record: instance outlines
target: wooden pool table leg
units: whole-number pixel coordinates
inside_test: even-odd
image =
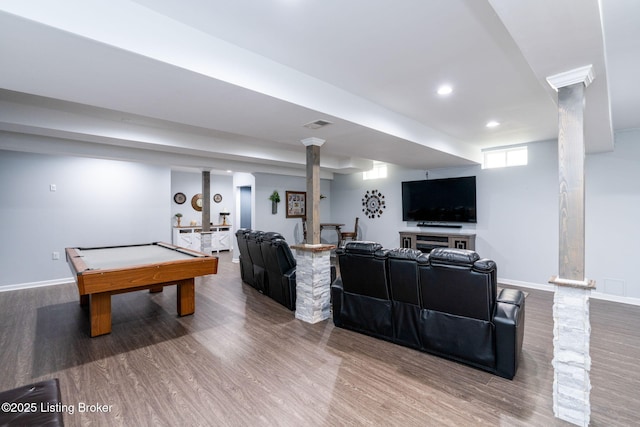
[[[193,314],[195,311],[195,283],[194,278],[183,280],[177,283],[177,311],[179,316],[183,316]]]
[[[91,337],[107,334],[111,332],[111,294],[107,292],[101,293],[91,294],[90,303],[90,315]]]

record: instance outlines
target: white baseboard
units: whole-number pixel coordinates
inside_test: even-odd
[[[67,284],[74,281],[73,277],[70,277],[51,280],[35,282],[31,282],[18,284],[12,284],[8,285],[0,286],[0,292],[17,290],[35,288],[47,286],[51,286],[58,285]]]
[[[589,298],[633,305],[640,306],[640,298],[629,297],[609,294],[596,291],[592,291]],[[502,278],[498,278],[498,282],[507,285],[553,292],[554,290],[554,285],[548,284],[538,284],[536,283],[519,281]]]
[[[614,302],[640,306],[640,298],[629,297],[607,294],[595,291],[592,291],[591,298],[596,299],[604,300]]]

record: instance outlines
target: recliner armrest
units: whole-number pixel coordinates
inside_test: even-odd
[[[496,302],[499,302],[513,304],[520,306],[524,303],[525,297],[524,293],[522,291],[513,289],[509,289],[504,288],[501,291],[496,300]]]
[[[522,347],[524,334],[525,312],[525,297],[523,292],[519,290],[509,289],[503,289],[497,299],[494,317],[494,321],[496,336],[496,368],[497,374],[508,379],[512,379],[517,369]]]

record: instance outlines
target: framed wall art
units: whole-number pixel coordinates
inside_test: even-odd
[[[302,218],[306,217],[306,192],[294,191],[286,191],[286,218]]]

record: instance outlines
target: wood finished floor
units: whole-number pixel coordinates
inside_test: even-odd
[[[143,426],[147,425],[286,426],[382,425],[387,426],[565,426],[569,424],[554,418],[552,408],[552,293],[528,290],[524,349],[519,370],[513,382],[472,368],[335,327],[329,320],[312,325],[294,319],[293,313],[240,282],[239,265],[231,262],[229,254],[222,253],[217,275],[196,281],[196,314],[182,318],[176,316],[175,287],[167,287],[161,295],[141,292],[113,296],[113,332],[106,336],[90,339],[87,313],[80,308],[75,285],[71,284],[0,293],[0,337],[0,391],[43,379],[59,377],[64,404],[74,405],[76,413],[64,415],[66,425]],[[640,390],[640,307],[591,300],[592,426],[637,426],[640,413],[637,397]],[[111,405],[111,413],[78,413],[79,403]]]

